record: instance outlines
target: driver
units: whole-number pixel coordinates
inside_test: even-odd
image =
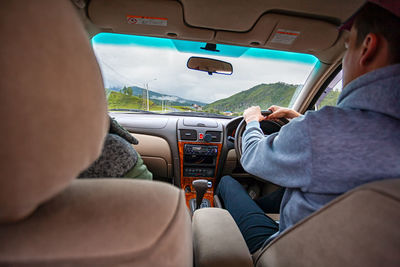
[[[345,45],[347,49],[342,62],[343,68],[343,89],[336,107],[325,107],[318,111],[308,111],[304,116],[292,110],[275,106],[269,108],[274,112],[267,117],[262,116],[258,106],[248,108],[243,115],[247,125],[243,135],[241,164],[247,172],[285,188],[284,193],[276,192],[271,196],[266,196],[257,203],[252,200],[241,185],[231,177],[226,176],[221,179],[216,192],[236,222],[244,238],[251,253],[254,253],[275,237],[302,219],[319,209],[338,196],[360,185],[373,181],[400,177],[400,31],[400,1],[394,0],[369,1],[340,28],[351,31]],[[260,128],[259,122],[266,119],[284,118],[292,119],[288,124],[282,127],[280,132],[265,136]],[[273,207],[280,203],[280,225],[265,215],[265,207]]]

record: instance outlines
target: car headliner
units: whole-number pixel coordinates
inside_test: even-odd
[[[340,65],[345,50],[344,42],[347,32],[338,32],[338,27],[348,18],[363,4],[364,0],[349,1],[345,0],[285,0],[272,0],[268,1],[258,0],[243,1],[239,0],[204,1],[190,0],[172,1],[148,0],[116,0],[112,1],[104,0],[74,0],[90,38],[101,32],[110,32],[146,36],[160,37],[176,40],[184,40],[199,41],[205,43],[228,44],[249,47],[257,47],[278,50],[312,54],[320,60],[320,66],[307,81],[293,108],[301,112],[305,111],[312,99],[325,81]],[[128,23],[131,16],[154,19],[162,19],[167,22],[161,26]],[[294,31],[298,36],[291,43],[276,42],[276,35],[283,30]]]

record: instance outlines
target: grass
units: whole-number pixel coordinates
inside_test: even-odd
[[[139,97],[135,96],[127,95],[120,92],[111,91],[107,93],[108,97],[108,109],[136,109],[147,110],[147,105],[143,106],[143,99]],[[180,106],[175,106],[169,107],[164,111],[162,111],[162,106],[156,104],[150,100],[149,103],[149,110],[153,112],[164,113],[162,112],[181,111],[193,111],[192,107]]]

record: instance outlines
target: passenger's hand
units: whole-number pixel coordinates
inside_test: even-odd
[[[261,121],[265,119],[266,118],[262,115],[261,114],[261,110],[259,106],[253,106],[251,107],[246,109],[243,114],[244,120],[248,123],[251,121]]]
[[[273,120],[281,118],[292,119],[297,117],[301,115],[301,114],[294,110],[287,108],[276,106],[274,105],[269,108],[273,113],[266,118],[269,120]]]

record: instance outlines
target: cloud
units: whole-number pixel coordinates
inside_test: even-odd
[[[151,99],[159,100],[174,101],[174,102],[178,101],[178,97],[170,96],[161,96],[159,97],[151,97]],[[186,101],[180,101],[179,102],[183,103]]]
[[[262,83],[284,82],[294,84],[303,84],[314,66],[293,61],[287,62],[276,60],[269,60],[243,56],[238,58],[214,57],[232,63],[234,70],[233,75],[208,75],[207,73],[188,69],[186,65],[188,58],[196,54],[180,53],[172,49],[163,51],[156,48],[122,46],[106,44],[94,44],[94,49],[103,75],[104,83],[107,88],[127,86],[136,86],[143,87],[147,82],[150,90],[164,94],[175,95],[187,99],[200,101],[208,103],[224,98]]]

